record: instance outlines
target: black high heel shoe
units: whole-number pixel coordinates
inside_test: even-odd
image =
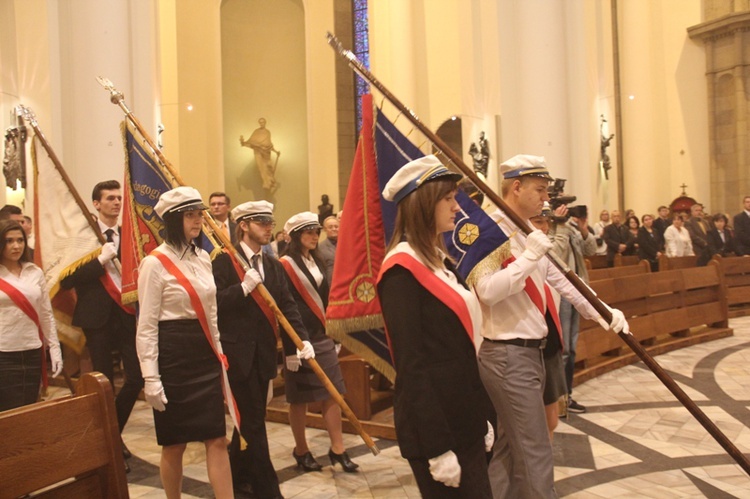
[[[297,466],[302,467],[306,471],[322,471],[322,466],[317,462],[309,451],[299,457],[293,449],[293,456],[297,462]]]
[[[342,467],[344,471],[348,473],[352,473],[356,471],[359,467],[359,465],[353,462],[348,455],[348,454],[345,450],[342,454],[338,454],[329,449],[328,457],[333,468],[337,461]]]

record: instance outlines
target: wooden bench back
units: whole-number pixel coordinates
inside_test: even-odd
[[[33,497],[78,498],[129,498],[121,444],[111,385],[106,377],[100,373],[86,373],[79,379],[76,395],[30,405],[0,413],[0,433],[3,437],[0,442],[0,497],[19,497],[50,486],[57,486]]]
[[[591,287],[603,301],[612,307],[620,309],[625,315],[636,338],[643,343],[652,344],[665,336],[684,333],[694,327],[706,325],[728,331],[726,299],[721,273],[718,264],[709,266],[612,278],[591,282]],[[583,361],[587,367],[601,360],[600,356],[605,355],[615,356],[631,352],[619,350],[625,345],[616,333],[606,332],[594,321],[581,320],[576,362]]]
[[[627,266],[636,265],[641,261],[637,255],[632,255],[624,256],[620,254],[616,254],[614,258],[614,267]]]
[[[697,256],[669,257],[663,254],[658,258],[659,267],[659,271],[693,268],[697,266]]]
[[[595,281],[635,275],[645,274],[650,272],[650,266],[648,260],[642,260],[635,265],[627,265],[616,267],[595,269],[589,270],[589,281]]]
[[[588,270],[596,269],[607,268],[607,255],[594,255],[589,257],[585,257],[585,263]]]
[[[723,257],[716,255],[712,258],[720,268],[724,276],[724,281],[727,288],[726,293],[730,317],[738,317],[750,314],[750,257]]]

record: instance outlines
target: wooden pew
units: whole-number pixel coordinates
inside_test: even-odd
[[[617,267],[635,265],[639,264],[640,258],[636,255],[632,255],[624,256],[618,253],[614,258],[614,266]]]
[[[382,390],[377,381],[380,375],[361,357],[354,354],[347,354],[339,357],[339,362],[346,388],[345,400],[357,418],[363,420],[370,420],[372,415],[393,405],[393,391],[388,389]]]
[[[585,263],[588,270],[596,269],[607,268],[607,255],[594,255],[589,257],[585,257]]]
[[[617,267],[594,269],[588,271],[590,281],[596,281],[606,279],[610,279],[635,275],[650,273],[650,266],[648,260],[641,260],[635,265],[626,265]]]
[[[612,278],[591,282],[591,287],[603,301],[612,307],[622,310],[628,320],[632,332],[650,354],[655,355],[694,344],[732,335],[733,331],[728,325],[727,303],[723,278],[718,265],[713,264],[706,267],[701,267]],[[617,335],[609,331],[604,331],[595,321],[581,320],[576,360],[575,383],[580,383],[599,375],[639,360]]]
[[[86,373],[78,382],[76,395],[43,402],[0,413],[0,433],[3,437],[0,442],[0,496],[15,498],[45,489],[32,497],[51,498],[129,498],[122,450],[111,385],[102,373]]]
[[[697,266],[697,256],[669,257],[663,254],[658,258],[659,266],[659,271],[693,268]]]
[[[730,318],[745,316],[750,314],[750,257],[727,257],[723,258],[718,255],[714,255],[712,265],[714,261],[720,268],[723,275],[726,288],[727,303],[729,308],[728,314]]]

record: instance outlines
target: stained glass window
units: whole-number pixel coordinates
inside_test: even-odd
[[[353,52],[365,67],[369,69],[369,50],[368,27],[368,10],[367,8],[368,0],[352,0],[353,33],[354,45]],[[361,97],[365,94],[369,92],[369,85],[360,77],[354,74],[355,82],[355,106],[357,130],[357,138],[361,129],[362,121],[362,116]]]

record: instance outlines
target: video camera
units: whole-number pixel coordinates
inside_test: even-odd
[[[549,203],[555,219],[561,218],[554,216],[554,212],[560,205],[568,205],[576,201],[576,196],[564,195],[564,190],[566,179],[559,178],[554,180],[554,183],[548,187],[548,194],[550,199]],[[587,218],[588,212],[586,205],[579,205],[577,206],[568,206],[568,215],[560,220],[556,221],[564,222],[571,216],[577,218]]]

